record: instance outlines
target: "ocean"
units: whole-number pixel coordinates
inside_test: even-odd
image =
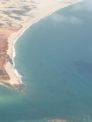
[[[50,119],[58,118],[63,120],[67,120],[67,122],[92,122],[92,14],[91,10],[85,9],[83,7],[79,7],[83,4],[76,4],[78,5],[71,6],[63,9],[41,20],[37,23],[31,26],[18,40],[15,46],[16,50],[16,55],[15,60],[16,68],[21,75],[22,75],[22,79],[25,85],[25,88],[23,92],[17,92],[0,86],[0,122],[46,122]]]

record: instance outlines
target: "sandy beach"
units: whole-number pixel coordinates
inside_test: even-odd
[[[36,5],[36,10],[34,9],[33,11],[33,15],[31,16],[26,17],[25,15],[24,20],[24,21],[19,23],[18,25],[20,26],[19,30],[14,32],[10,35],[9,34],[8,41],[8,48],[7,53],[10,57],[12,59],[12,63],[8,62],[4,65],[4,67],[10,78],[10,80],[8,81],[2,81],[1,83],[6,86],[7,85],[11,87],[16,88],[23,85],[22,78],[22,77],[15,68],[15,64],[14,59],[16,55],[15,46],[15,44],[17,41],[29,27],[32,27],[30,26],[36,23],[45,17],[50,15],[55,12],[70,5],[76,4],[77,3],[82,1],[80,0],[57,0],[54,2],[48,0],[43,2],[43,0],[39,0],[39,4]]]

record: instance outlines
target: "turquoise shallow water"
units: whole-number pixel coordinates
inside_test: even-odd
[[[76,6],[74,7],[69,7],[62,10],[42,20],[38,23],[34,25],[26,31],[16,44],[16,55],[17,55],[15,59],[16,67],[20,73],[24,77],[22,78],[26,86],[24,92],[20,93],[9,90],[5,88],[0,88],[0,121],[5,122],[46,122],[48,119],[59,118],[68,120],[68,122],[92,122],[92,33],[91,35],[92,29],[92,13],[85,10],[75,10]]]

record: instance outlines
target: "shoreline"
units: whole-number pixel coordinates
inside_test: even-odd
[[[22,82],[22,77],[19,73],[17,69],[15,67],[15,61],[14,61],[16,56],[16,52],[15,45],[18,40],[24,33],[24,32],[34,24],[40,21],[46,17],[47,17],[54,13],[55,12],[59,11],[59,10],[74,4],[76,4],[80,2],[81,2],[81,0],[77,0],[75,1],[71,0],[71,2],[63,2],[62,4],[62,1],[60,6],[60,4],[53,8],[51,8],[47,11],[41,14],[34,17],[32,17],[28,18],[27,22],[26,20],[23,26],[19,31],[14,33],[11,35],[10,36],[8,39],[8,48],[7,53],[10,57],[12,60],[13,64],[9,64],[8,63],[10,63],[9,62],[5,65],[5,68],[11,79],[11,81],[1,82],[2,85],[6,86],[8,82],[8,84],[12,87],[16,87],[14,88],[21,86],[19,85],[24,85],[23,80]],[[10,68],[6,68],[6,65],[8,64],[9,67]],[[11,75],[11,72],[14,73],[12,74]],[[15,78],[15,82],[13,81]],[[14,75],[14,77],[12,76],[13,75]],[[29,24],[26,24],[27,23]]]

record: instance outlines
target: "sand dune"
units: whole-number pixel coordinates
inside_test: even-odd
[[[53,0],[55,1],[49,0],[28,0],[24,1],[14,0],[4,0],[6,1],[1,0],[0,3],[0,19],[0,45],[1,43],[2,47],[0,47],[0,56],[3,58],[0,58],[0,83],[5,86],[9,86],[13,88],[18,89],[22,88],[23,84],[21,77],[17,70],[15,68],[14,57],[16,56],[16,52],[15,51],[14,46],[19,37],[33,24],[37,22],[41,19],[47,16],[60,9],[76,3],[81,2],[81,0]],[[3,40],[5,41],[2,41]]]

